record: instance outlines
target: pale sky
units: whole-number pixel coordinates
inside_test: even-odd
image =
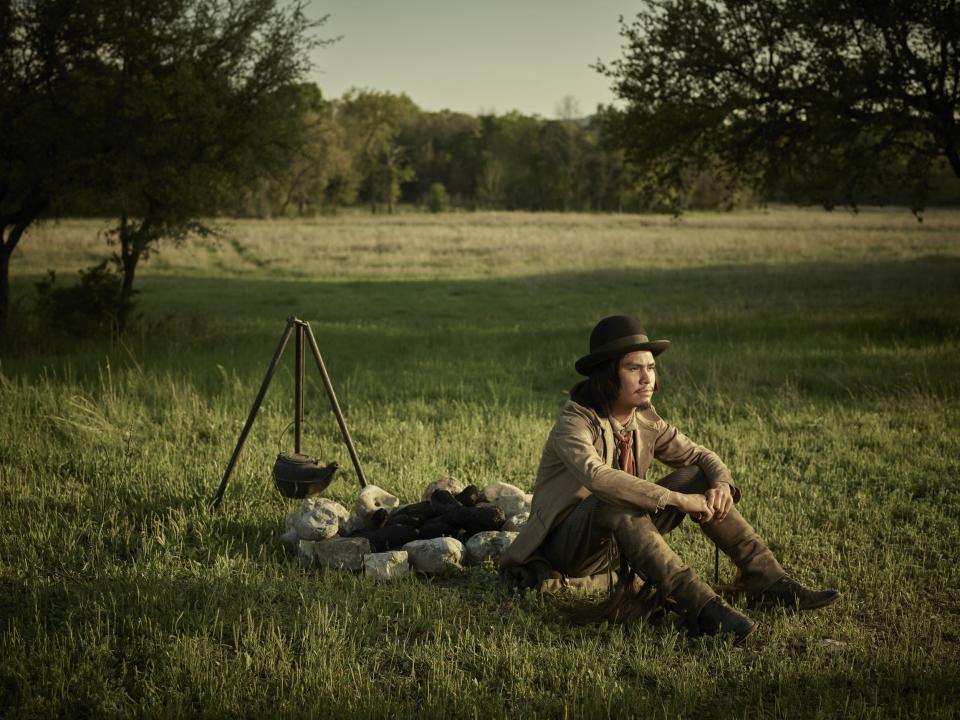
[[[343,36],[339,42],[315,51],[312,77],[327,98],[338,97],[350,87],[405,93],[423,110],[449,109],[468,113],[517,111],[553,118],[561,98],[573,96],[583,116],[594,112],[598,103],[608,104],[614,100],[608,79],[587,66],[600,59],[609,62],[622,54],[618,16],[634,17],[640,0],[328,0],[311,0],[308,12],[313,19],[329,13],[329,19],[317,32],[321,38]]]

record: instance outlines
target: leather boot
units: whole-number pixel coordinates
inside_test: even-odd
[[[719,597],[715,597],[706,604],[696,617],[696,621],[690,624],[688,633],[691,638],[703,636],[728,635],[732,637],[735,645],[741,645],[756,628],[756,624],[748,618],[727,605]]]
[[[596,515],[597,522],[612,531],[617,544],[632,566],[645,580],[657,587],[661,598],[672,596],[687,617],[696,617],[704,606],[718,595],[692,571],[668,545],[647,513],[603,503],[598,509]]]
[[[788,576],[785,576],[762,591],[748,595],[748,601],[752,606],[761,607],[780,606],[796,610],[809,610],[828,606],[840,599],[841,595],[837,590],[831,589],[816,591],[808,589]]]
[[[731,508],[727,516],[721,521],[712,520],[700,525],[702,530],[735,564],[739,570],[736,583],[749,594],[758,593],[787,575],[769,548],[750,525],[735,508]]]

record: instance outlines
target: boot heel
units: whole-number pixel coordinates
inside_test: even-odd
[[[700,611],[695,621],[689,629],[689,637],[694,638],[704,636],[732,636],[735,646],[741,646],[756,629],[756,623],[727,605],[723,601],[720,597],[714,597]]]

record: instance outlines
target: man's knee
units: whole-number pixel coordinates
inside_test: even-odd
[[[644,532],[658,533],[649,513],[640,509],[603,502],[599,502],[595,511],[595,517],[599,526],[616,534],[621,531]]]
[[[636,509],[627,508],[606,503],[602,503],[598,508],[597,522],[613,535],[621,553],[623,553],[634,569],[647,579],[669,591],[684,573],[692,573],[682,560],[667,544],[650,513]]]
[[[698,465],[692,465],[677,469],[660,479],[657,484],[676,492],[688,494],[704,494],[710,487],[706,475]]]

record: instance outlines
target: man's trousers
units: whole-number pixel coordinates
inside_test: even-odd
[[[606,571],[623,556],[640,576],[657,587],[663,597],[672,596],[686,612],[696,614],[716,593],[689,568],[669,546],[663,536],[679,526],[686,514],[671,506],[652,514],[633,507],[605,502],[594,494],[580,503],[546,538],[539,551],[553,568],[568,577],[582,577]],[[713,520],[700,524],[701,529],[739,568],[738,584],[748,593],[758,593],[786,575],[768,547],[734,507],[722,521]],[[710,487],[699,466],[689,466],[673,471],[657,483],[679,493],[705,493]]]

